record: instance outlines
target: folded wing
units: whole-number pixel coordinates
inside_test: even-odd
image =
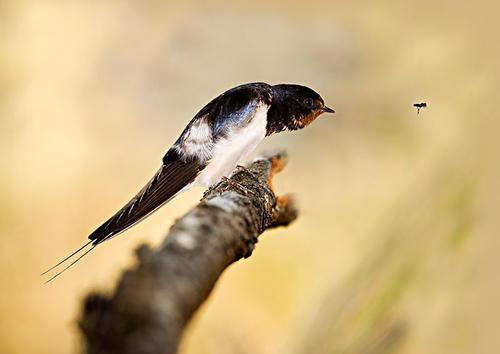
[[[88,236],[94,246],[119,234],[143,219],[156,210],[172,198],[185,187],[194,181],[198,174],[204,167],[196,158],[189,161],[184,161],[177,156],[177,158],[169,158],[169,161],[161,167],[147,185],[122,208],[107,221]]]

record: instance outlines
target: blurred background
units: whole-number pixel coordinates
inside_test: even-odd
[[[164,154],[193,115],[207,102],[227,88],[246,82],[299,83],[316,89],[337,112],[336,116],[324,116],[304,131],[273,136],[255,152],[286,147],[291,158],[288,167],[274,180],[278,193],[294,192],[302,208],[299,220],[288,228],[264,233],[253,256],[230,267],[192,322],[182,343],[181,353],[252,353],[277,354],[334,353],[491,353],[500,351],[499,219],[500,195],[499,83],[498,2],[414,1],[280,1],[225,2],[4,0],[0,2],[0,353],[75,353],[82,349],[76,323],[82,297],[91,289],[111,289],[120,271],[133,263],[133,249],[141,243],[159,244],[173,221],[198,202],[203,190],[194,190],[179,197],[144,222],[102,246],[52,284],[44,286],[38,274],[81,245],[89,233],[133,196],[157,169]],[[423,101],[429,104],[418,116],[412,104]]]

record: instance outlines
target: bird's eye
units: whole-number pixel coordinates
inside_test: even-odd
[[[304,101],[304,106],[308,108],[312,108],[314,101],[310,98],[306,98]]]

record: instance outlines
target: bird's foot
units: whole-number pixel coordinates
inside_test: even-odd
[[[249,189],[241,184],[225,176],[220,180],[227,183],[227,185],[224,189],[223,187],[223,191],[226,191],[230,186],[239,190],[246,196],[248,196],[250,194],[254,195],[252,196],[257,196],[257,194],[253,191]]]
[[[249,170],[248,169],[247,167],[241,165],[237,165],[232,175],[233,175],[241,171],[245,172],[245,173],[253,178],[256,182],[260,184],[260,181],[256,175]]]

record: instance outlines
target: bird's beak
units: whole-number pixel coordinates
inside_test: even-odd
[[[332,109],[328,107],[324,106],[322,109],[323,112],[328,113],[334,113],[336,112]]]

